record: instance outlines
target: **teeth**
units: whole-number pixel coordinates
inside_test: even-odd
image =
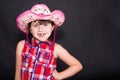
[[[45,36],[45,33],[41,33],[43,34],[37,34],[41,37]]]

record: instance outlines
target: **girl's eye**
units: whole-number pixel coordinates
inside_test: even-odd
[[[38,27],[38,25],[34,25],[34,27]]]
[[[44,24],[44,26],[47,26],[47,24]]]
[[[48,24],[46,23],[42,24],[45,26],[48,26]]]

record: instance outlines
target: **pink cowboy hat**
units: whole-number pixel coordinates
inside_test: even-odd
[[[28,23],[29,23],[35,20],[48,20],[53,21],[56,26],[58,27],[62,25],[65,20],[65,16],[63,12],[59,10],[54,10],[52,13],[47,6],[48,5],[42,4],[37,4],[35,5],[30,9],[32,10],[28,10],[22,13],[18,16],[16,20],[17,24],[17,26],[21,31],[26,32],[27,32]]]

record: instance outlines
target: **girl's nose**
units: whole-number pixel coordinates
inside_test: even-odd
[[[38,26],[38,30],[39,32],[43,31],[43,30],[42,26]]]

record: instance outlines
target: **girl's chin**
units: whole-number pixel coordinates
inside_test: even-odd
[[[46,39],[37,39],[37,42],[41,42],[39,41],[45,42],[48,40]]]
[[[35,38],[37,42],[43,41],[44,42],[48,41],[48,37],[37,37]]]

